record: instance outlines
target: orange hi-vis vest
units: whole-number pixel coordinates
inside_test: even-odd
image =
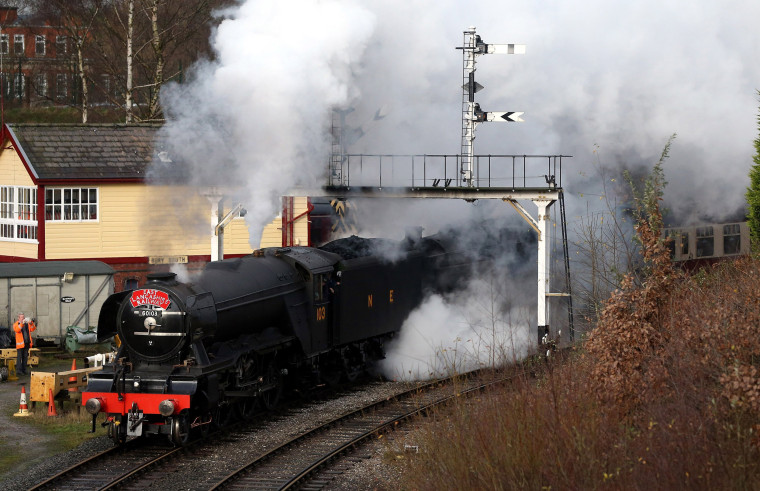
[[[13,326],[13,330],[15,331],[16,349],[20,349],[25,347],[22,330],[22,323],[17,322],[16,321]],[[29,332],[29,338],[30,342],[28,348],[31,348],[33,344],[31,336],[31,333],[36,330],[36,325],[31,320],[28,324]]]

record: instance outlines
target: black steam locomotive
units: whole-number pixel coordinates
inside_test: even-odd
[[[94,423],[98,413],[105,413],[109,436],[118,444],[130,436],[164,434],[177,444],[184,444],[192,431],[205,432],[232,419],[251,416],[258,406],[269,408],[276,404],[286,384],[298,386],[356,378],[372,361],[383,357],[383,344],[397,332],[410,312],[420,303],[426,290],[451,290],[470,265],[461,254],[452,253],[442,239],[417,236],[391,245],[388,240],[351,238],[335,241],[319,249],[302,247],[262,249],[246,257],[210,263],[194,283],[180,283],[172,273],[153,274],[142,288],[113,294],[101,308],[97,334],[101,341],[118,334],[122,342],[116,361],[91,374],[82,400]],[[394,249],[392,258],[379,251]]]

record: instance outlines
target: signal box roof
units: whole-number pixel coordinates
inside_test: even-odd
[[[147,169],[151,163],[159,160],[163,149],[159,133],[160,125],[88,125],[66,124],[6,124],[4,128],[5,137],[11,140],[35,181],[125,180],[140,181],[145,179]]]

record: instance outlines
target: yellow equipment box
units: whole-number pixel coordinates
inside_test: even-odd
[[[16,360],[17,358],[17,350],[14,348],[7,348],[3,349],[0,349],[0,365],[7,365],[7,360],[11,359]],[[37,348],[30,348],[28,360],[26,365],[33,366],[39,366],[39,356],[40,350]]]
[[[49,390],[52,390],[54,399],[60,391],[87,386],[87,374],[101,369],[101,367],[92,367],[80,369],[60,372],[32,372],[31,377],[30,402],[49,402]],[[74,378],[74,380],[69,379]]]

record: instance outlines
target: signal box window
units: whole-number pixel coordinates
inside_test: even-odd
[[[669,230],[668,235],[670,239],[667,244],[669,249],[671,259],[675,258],[676,250],[676,245],[678,237],[677,231],[670,231]]]
[[[19,239],[31,241],[36,241],[37,237],[37,192],[35,187],[1,186],[0,191],[0,239]]]
[[[134,290],[138,288],[138,279],[133,277],[125,279],[124,284],[124,289],[125,291],[130,290]]]
[[[706,226],[696,228],[696,257],[709,257],[714,256],[714,235],[712,226]]]
[[[50,188],[46,190],[45,205],[45,215],[47,221],[97,221],[99,216],[98,205],[98,188]]]
[[[680,234],[680,238],[681,244],[680,242],[682,256],[688,256],[689,252],[689,234],[687,233],[682,233]]]
[[[740,224],[728,224],[723,226],[723,233],[724,237],[723,242],[724,250],[724,254],[738,254],[741,249],[741,237]]]

